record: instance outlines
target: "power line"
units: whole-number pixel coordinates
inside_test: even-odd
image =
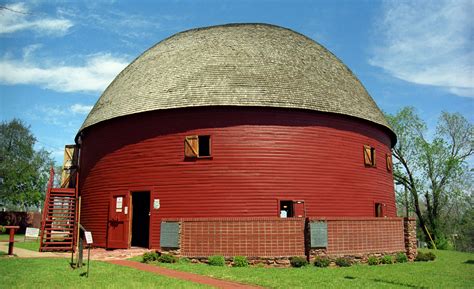
[[[0,10],[6,10],[16,13],[27,15],[32,14],[30,13],[21,11],[15,10],[5,6],[0,6]]]

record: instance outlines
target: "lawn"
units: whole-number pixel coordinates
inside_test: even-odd
[[[3,288],[210,288],[203,285],[157,275],[151,273],[139,271],[131,268],[119,266],[99,261],[91,261],[89,278],[80,275],[86,269],[72,270],[70,267],[67,259],[35,258],[28,259],[26,258],[8,257],[0,255],[0,274],[1,278],[0,287]]]
[[[469,264],[468,260],[474,260],[474,254],[451,251],[434,251],[438,258],[434,261],[373,266],[359,265],[347,268],[318,268],[314,266],[307,266],[303,268],[259,268],[251,267],[245,268],[217,267],[201,264],[159,264],[161,266],[178,270],[196,273],[213,277],[274,288],[408,288],[474,288],[474,264]]]
[[[25,241],[24,236],[24,234],[15,234],[15,242],[14,247],[16,247],[30,250],[38,252],[40,243],[39,238],[36,240],[33,239],[29,239]],[[5,233],[6,234],[0,234],[0,241],[8,241],[9,239],[9,235]]]

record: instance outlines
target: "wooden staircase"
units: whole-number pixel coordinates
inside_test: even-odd
[[[66,187],[56,188],[53,187],[54,181],[54,171],[52,167],[44,204],[43,214],[41,227],[40,252],[51,251],[73,252],[75,248],[77,229],[77,221],[78,207],[77,203],[78,197],[78,173],[74,171],[74,174],[69,176],[70,181],[66,183],[61,183]]]

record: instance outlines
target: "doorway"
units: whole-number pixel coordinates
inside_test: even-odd
[[[140,247],[149,248],[149,235],[150,213],[150,192],[132,192],[132,223],[131,242],[131,246],[135,246]]]

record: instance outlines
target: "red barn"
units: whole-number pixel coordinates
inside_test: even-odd
[[[403,220],[395,218],[396,212],[391,164],[391,147],[396,143],[396,136],[387,123],[382,113],[356,76],[335,56],[322,46],[305,36],[285,28],[263,24],[232,24],[190,30],[176,34],[160,42],[142,54],[120,73],[100,97],[77,134],[76,142],[80,147],[79,173],[79,194],[82,198],[81,224],[93,233],[95,245],[108,248],[128,248],[132,246],[155,248],[180,247],[183,255],[238,254],[273,256],[301,255],[304,239],[304,221],[378,220],[395,220],[396,231],[392,248],[382,250],[403,251]],[[267,230],[258,225],[273,226],[275,235],[281,234],[290,247],[297,243],[293,249],[255,247]],[[329,247],[334,243],[329,222],[324,232]],[[242,238],[253,244],[234,246]],[[178,236],[176,246],[168,245],[173,243],[173,234]],[[173,228],[166,225],[174,222],[181,225]]]

